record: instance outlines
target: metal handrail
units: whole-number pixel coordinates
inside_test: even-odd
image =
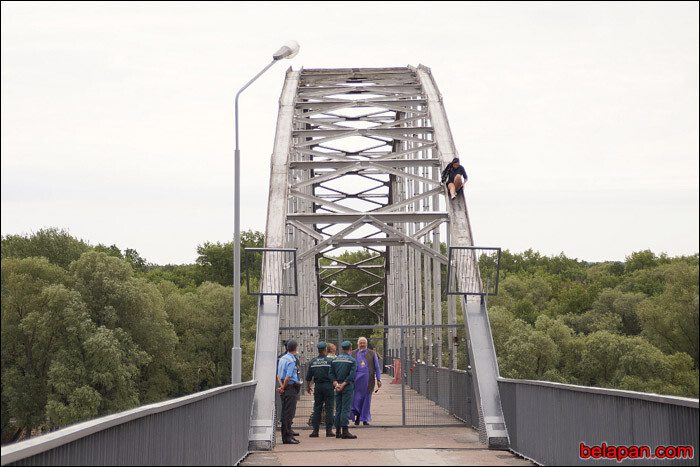
[[[58,430],[10,445],[2,447],[1,465],[5,465],[20,461],[36,455],[42,454],[65,445],[104,431],[114,427],[121,426],[139,419],[169,411],[204,400],[229,391],[257,385],[256,380],[242,383],[226,385],[174,399],[164,401],[143,406],[72,425]],[[242,423],[248,424],[250,420],[246,420]]]

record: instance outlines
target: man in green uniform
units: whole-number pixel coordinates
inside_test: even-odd
[[[309,437],[319,437],[319,431],[322,408],[325,403],[326,423],[326,437],[333,437],[333,407],[334,389],[329,375],[332,360],[326,356],[327,352],[327,346],[326,342],[322,341],[317,344],[319,355],[310,361],[305,378],[307,392],[311,395],[311,380],[315,383],[314,392],[314,403],[312,420],[313,431]]]
[[[336,391],[336,411],[335,416],[336,438],[351,439],[357,438],[357,436],[350,434],[348,430],[348,426],[354,393],[354,381],[357,368],[357,361],[350,355],[352,351],[352,344],[348,341],[344,341],[341,345],[342,351],[336,358],[332,360],[330,371],[330,378]]]

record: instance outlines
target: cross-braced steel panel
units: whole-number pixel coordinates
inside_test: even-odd
[[[375,324],[415,324],[424,322],[423,287],[432,288],[430,296],[440,297],[440,282],[430,279],[427,287],[422,280],[423,262],[437,269],[447,260],[439,251],[439,226],[448,219],[448,212],[439,206],[442,189],[438,178],[442,161],[438,158],[422,85],[415,69],[407,68],[306,70],[301,73],[295,113],[296,130],[291,155],[289,179],[290,208],[286,222],[296,230],[294,234],[311,236],[317,241],[313,248],[300,252],[300,261],[315,257],[317,273],[319,318],[323,318],[337,310],[370,310],[376,318]],[[361,290],[344,290],[338,285],[331,285],[331,279],[353,268],[371,277],[371,286]],[[337,262],[331,266],[322,258],[351,249],[363,249],[368,255],[359,263]],[[425,355],[422,333],[414,332],[411,337],[412,350]],[[398,348],[398,333],[390,330],[386,336],[388,347]],[[298,317],[289,315],[286,323],[298,325]],[[434,315],[432,299],[428,304],[431,323]]]

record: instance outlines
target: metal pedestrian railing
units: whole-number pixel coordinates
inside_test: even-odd
[[[433,402],[445,410],[451,415],[470,426],[478,429],[478,416],[477,407],[474,401],[474,394],[470,371],[460,370],[454,370],[422,364],[417,364],[407,371],[407,385],[418,394]]]
[[[571,385],[549,382],[499,378],[500,393],[512,451],[544,465],[620,465],[617,459],[581,459],[581,443],[588,447],[603,445],[621,447],[648,446],[652,454],[658,446],[692,446],[693,459],[624,459],[624,465],[698,465],[698,399],[651,394],[620,390]]]
[[[698,465],[699,403],[697,399],[549,382],[499,378],[501,401],[510,439],[510,450],[543,465],[587,465],[594,461],[598,465],[620,465],[616,459],[585,459],[581,457],[581,443],[588,447],[598,446],[649,446],[652,455],[657,447],[692,447],[693,458],[658,459],[624,459],[626,465]],[[475,428],[479,425],[477,409],[474,399],[471,371],[456,370],[421,364],[412,366],[412,371],[403,372],[408,386],[424,397],[431,400],[451,414]]]
[[[248,454],[248,436],[252,403],[256,382],[252,381],[212,389],[179,398],[144,406],[70,426],[47,434],[11,445],[2,447],[2,465],[235,465]]]
[[[623,447],[648,446],[653,456],[656,447],[692,447],[693,458],[655,459],[624,459],[626,465],[698,465],[699,403],[697,399],[549,382],[499,378],[501,401],[510,440],[510,450],[542,465],[587,465],[594,461],[598,465],[620,465],[616,459],[585,459],[581,457],[581,443],[588,447],[613,446]],[[478,429],[479,421],[474,396],[471,371],[442,368],[415,362],[407,371],[401,371],[407,385],[419,395],[434,402],[455,417]]]

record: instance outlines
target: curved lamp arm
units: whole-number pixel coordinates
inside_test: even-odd
[[[241,358],[240,335],[240,156],[238,123],[239,119],[238,104],[240,94],[256,80],[275,63],[281,59],[292,58],[298,54],[300,47],[296,41],[288,41],[273,56],[273,60],[238,91],[235,98],[235,141],[234,164],[234,248],[233,255],[234,259],[233,284],[234,288],[233,307],[233,343],[232,352],[231,383],[241,383],[241,369],[242,365]]]

